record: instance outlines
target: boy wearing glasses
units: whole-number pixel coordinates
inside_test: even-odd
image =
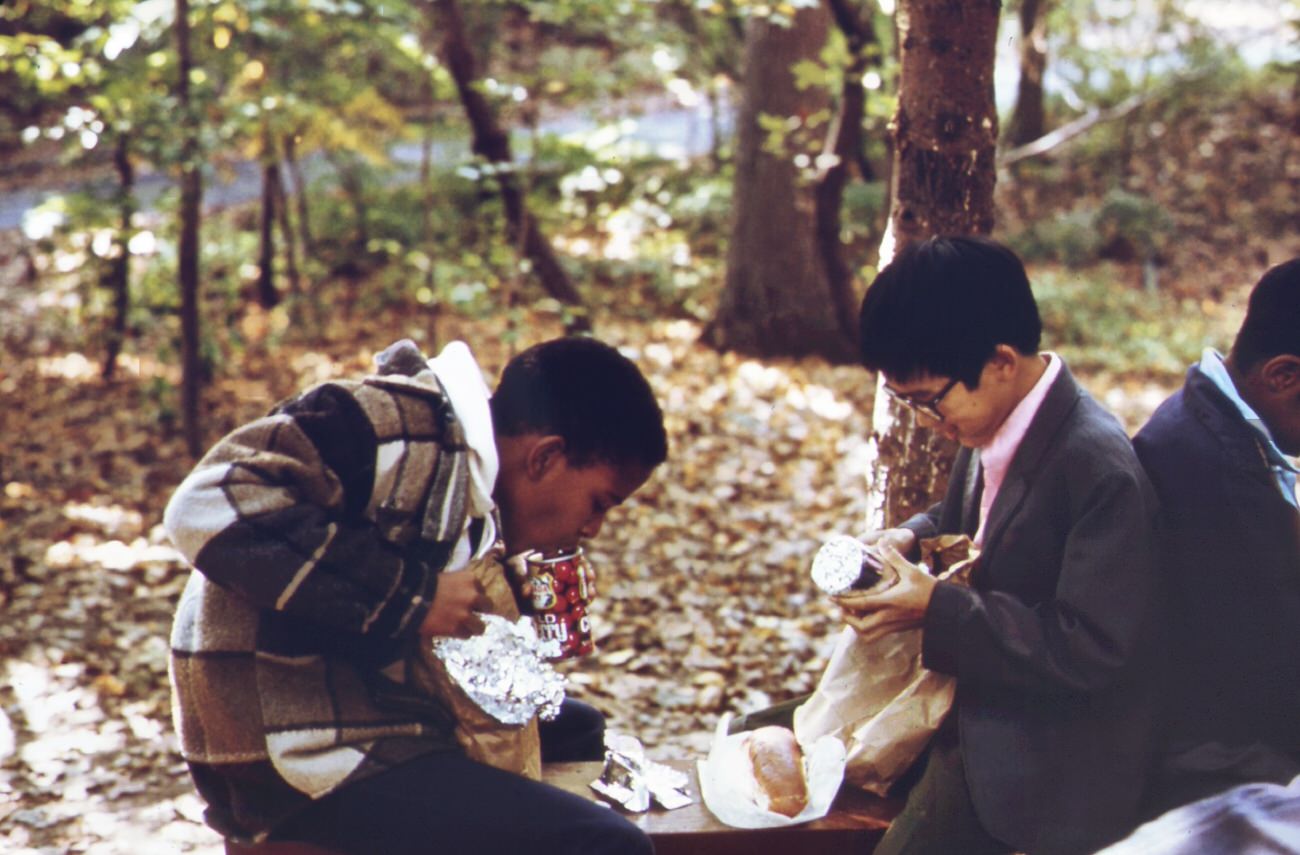
[[[920,539],[947,533],[971,534],[982,553],[969,587],[939,581],[918,570],[883,593],[838,596],[846,621],[867,640],[910,627],[922,627],[924,666],[957,678],[956,703],[921,762],[906,804],[876,853],[1090,853],[1134,826],[1152,737],[1155,561],[1153,550],[1155,499],[1122,427],[1078,385],[1058,355],[1039,352],[1041,321],[1023,266],[1011,250],[981,237],[940,237],[906,248],[881,272],[865,295],[859,320],[863,364],[882,373],[887,392],[917,412],[920,421],[961,444],[944,500],[898,526],[865,537],[916,559]]]

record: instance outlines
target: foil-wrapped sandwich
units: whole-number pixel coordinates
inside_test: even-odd
[[[846,535],[833,535],[821,546],[814,557],[811,570],[812,579],[824,593],[834,596],[853,590],[867,590],[888,584],[894,578],[881,555],[872,547]]]
[[[482,634],[465,639],[444,637],[433,640],[433,653],[443,663],[449,676],[477,705],[499,722],[509,725],[522,725],[536,715],[545,720],[553,719],[558,713],[565,694],[565,680],[544,658],[546,652],[539,641],[531,618],[523,617],[514,622],[496,615],[481,614],[485,629]]]

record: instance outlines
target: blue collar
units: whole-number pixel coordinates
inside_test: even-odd
[[[1258,435],[1260,448],[1268,465],[1273,469],[1284,495],[1291,504],[1296,505],[1295,487],[1298,468],[1277,446],[1266,423],[1240,395],[1227,369],[1222,356],[1212,348],[1205,348],[1199,366],[1200,371],[1232,402],[1244,420]]]

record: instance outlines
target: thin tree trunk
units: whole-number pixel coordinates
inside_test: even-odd
[[[326,158],[334,168],[342,191],[353,211],[355,221],[354,232],[349,249],[348,258],[353,261],[359,260],[369,244],[368,205],[366,198],[364,183],[360,175],[355,156],[348,152],[331,150],[325,153]]]
[[[296,151],[296,142],[294,134],[287,134],[283,140],[285,158],[293,184],[293,193],[295,200],[298,218],[298,226],[302,250],[304,258],[310,257],[314,250],[314,243],[310,225],[309,206],[306,183]]]
[[[940,234],[987,234],[993,227],[997,120],[992,82],[999,8],[999,0],[902,0],[896,15],[901,64],[898,106],[894,121],[895,137],[890,224],[879,257],[882,266],[891,260],[897,247]],[[874,464],[871,471],[869,527],[895,526],[942,496],[955,448],[933,432],[920,429],[911,415],[881,392],[879,378],[873,417]]]
[[[117,137],[113,159],[118,178],[118,215],[119,223],[116,239],[116,255],[112,258],[107,275],[107,284],[113,296],[113,312],[110,323],[101,375],[106,382],[114,378],[118,359],[124,343],[130,306],[129,292],[130,280],[130,242],[133,228],[135,171],[131,157],[129,133],[122,133]]]
[[[278,174],[279,166],[269,151],[263,154],[266,159],[263,164],[261,189],[259,273],[256,285],[259,303],[263,308],[270,309],[278,304],[279,298],[274,281],[276,203],[275,196],[275,184]]]
[[[857,358],[853,335],[844,327],[842,297],[835,296],[819,241],[818,207],[813,185],[795,164],[800,154],[812,161],[819,152],[797,150],[795,143],[807,144],[807,138],[789,137],[786,152],[765,151],[761,118],[765,115],[782,118],[807,116],[829,106],[829,96],[823,89],[798,90],[792,71],[793,64],[817,56],[827,38],[829,17],[824,7],[800,8],[789,28],[761,20],[751,21],[746,39],[742,103],[739,111],[731,228],[724,290],[715,316],[703,332],[702,340],[714,348],[762,356],[795,356],[818,355],[833,362],[851,362]]]
[[[298,261],[298,250],[297,241],[292,226],[282,172],[282,164],[278,164],[276,169],[270,174],[273,203],[284,248],[285,271],[290,293],[294,299],[295,304],[300,300],[302,293]]]
[[[1021,0],[1019,19],[1021,38],[1019,48],[1020,73],[1015,104],[1005,132],[1006,142],[1013,147],[1023,146],[1045,134],[1044,77],[1047,61],[1047,13],[1050,0]]]
[[[177,95],[181,118],[180,233],[178,243],[178,273],[181,302],[182,361],[182,423],[187,449],[195,458],[202,450],[202,432],[199,409],[203,378],[199,341],[200,334],[199,311],[199,246],[202,196],[202,184],[195,108],[191,102],[189,84],[192,65],[188,0],[176,0],[176,32],[178,59]]]
[[[426,83],[425,96],[428,117],[423,127],[419,176],[421,191],[421,213],[420,246],[431,258],[435,252],[433,214],[435,202],[433,183],[434,125],[435,98],[432,77]],[[426,317],[426,326],[429,336],[429,348],[435,351],[439,338],[439,329],[443,306],[436,289],[437,282],[434,263],[430,259],[423,272],[423,285],[431,296]]]
[[[508,134],[501,128],[490,105],[482,93],[476,69],[476,61],[467,37],[462,13],[457,0],[434,0],[433,5],[438,14],[438,23],[431,29],[442,34],[441,51],[443,60],[456,84],[458,94],[472,129],[472,151],[490,162],[504,167],[495,176],[507,223],[507,237],[511,244],[520,247],[545,291],[563,304],[577,310],[568,327],[575,330],[591,329],[582,299],[561,264],[549,240],[541,231],[534,216],[530,214],[525,196],[515,181]]]
[[[705,94],[708,105],[708,113],[710,140],[708,161],[711,173],[715,175],[721,173],[724,161],[723,154],[723,145],[724,133],[721,119],[724,103],[720,88],[716,82],[710,81],[707,86]]]
[[[856,341],[857,299],[852,270],[845,259],[841,237],[843,196],[854,165],[862,163],[862,128],[866,105],[866,91],[862,83],[863,74],[873,63],[869,48],[878,45],[874,30],[863,18],[852,0],[827,0],[826,4],[836,24],[845,37],[851,59],[844,73],[837,114],[827,139],[825,159],[830,165],[821,170],[814,193],[817,242],[840,326],[850,341]]]
[[[434,113],[436,104],[432,76],[425,83],[424,96],[427,118],[423,125],[419,169],[419,179],[421,191],[421,214],[420,237],[421,246],[426,253],[433,253],[433,210],[435,202],[433,191]],[[424,272],[424,286],[432,291],[435,283],[434,274],[434,265],[429,263]],[[433,309],[437,310],[436,300]]]

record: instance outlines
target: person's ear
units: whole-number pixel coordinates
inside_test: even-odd
[[[540,480],[565,460],[565,450],[566,446],[563,438],[557,435],[546,435],[537,439],[529,448],[525,461],[527,475],[534,480]]]
[[[1013,373],[1019,361],[1019,352],[1011,346],[1004,343],[996,344],[994,350],[987,363],[995,372],[1005,375]]]
[[[1259,375],[1264,386],[1272,395],[1285,395],[1300,390],[1300,356],[1288,354],[1280,354],[1265,361],[1259,370]]]

